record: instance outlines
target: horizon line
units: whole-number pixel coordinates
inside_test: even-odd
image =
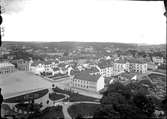
[[[108,42],[104,41],[105,42],[101,41],[1,41],[3,45],[3,42],[18,42],[22,43],[20,42],[27,43],[33,43],[31,42],[38,43],[56,43],[65,42],[63,43],[67,42],[66,43],[70,42],[74,42],[78,43],[76,42],[81,43],[112,43],[125,44],[129,44],[142,45],[166,45],[166,43],[153,44],[149,43],[150,44],[146,43],[137,43],[129,42],[131,43],[121,42],[115,42],[111,41],[113,42],[107,41]]]

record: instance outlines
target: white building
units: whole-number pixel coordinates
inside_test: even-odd
[[[100,74],[104,76],[105,77],[109,77],[114,75],[114,66],[111,60],[102,60],[101,62],[100,60],[98,66],[100,70]]]
[[[1,62],[0,65],[0,75],[5,74],[11,73],[16,71],[15,66],[12,64],[8,62]]]
[[[93,92],[98,92],[102,89],[103,89],[105,85],[104,78],[103,76],[99,74],[95,75],[96,74],[91,74],[89,71],[85,70],[83,71],[81,71],[76,74],[75,75],[73,79],[71,79],[71,87],[77,89],[81,89]]]
[[[143,73],[147,72],[147,63],[146,63],[142,61],[131,59],[129,60],[118,60],[115,62],[114,63],[114,71],[115,75],[117,75],[126,71],[129,72],[138,72]]]
[[[164,61],[163,57],[153,57],[152,59],[154,63],[160,64],[159,65],[164,63]]]

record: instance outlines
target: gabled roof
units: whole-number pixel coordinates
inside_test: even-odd
[[[76,74],[74,78],[75,79],[83,80],[88,81],[97,82],[97,81],[100,77],[101,75],[100,74],[94,75],[90,75],[88,71],[84,70],[85,71],[82,71]]]

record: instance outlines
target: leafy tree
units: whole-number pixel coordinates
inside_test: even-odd
[[[152,100],[150,99],[152,98],[145,97],[147,96],[140,94],[138,94],[134,96],[133,101],[135,105],[136,106],[144,113],[147,115],[148,115],[148,117],[152,116],[153,113],[155,108]]]
[[[138,119],[145,118],[149,118],[153,116],[153,113],[155,108],[152,100],[145,95],[145,93],[139,91],[142,91],[137,89],[143,88],[141,87],[143,86],[138,83],[132,83],[128,85],[123,85],[123,84],[119,82],[115,82],[110,85],[105,93],[104,93],[102,98],[100,102],[101,102],[101,106],[99,110],[96,111],[94,115],[94,119],[100,118],[107,119],[117,118],[118,119],[134,119],[134,118]]]
[[[167,105],[167,96],[164,96],[166,97],[162,100],[161,105],[161,107],[166,114],[167,116],[167,107],[166,109]]]

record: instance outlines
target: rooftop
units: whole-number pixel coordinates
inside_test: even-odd
[[[142,59],[138,59],[130,58],[129,59],[125,58],[126,59],[120,59],[114,62],[119,63],[137,63],[141,64],[146,63],[146,61]]]
[[[0,64],[0,68],[10,67],[14,67],[14,65],[8,62],[1,62]]]
[[[88,69],[85,69],[91,73],[101,72],[95,67],[92,67]]]
[[[87,81],[97,82],[97,81],[100,77],[102,75],[96,74],[98,75],[90,75],[88,71],[84,70],[84,71],[79,72],[75,75],[74,79],[86,80]]]
[[[42,87],[42,89],[51,87],[52,84],[49,82],[34,74],[30,72],[20,71],[19,71],[5,75],[0,75],[0,86],[2,89],[2,96],[3,94],[4,98],[10,96],[14,95],[14,94],[27,91],[32,90],[41,89]]]
[[[112,67],[113,65],[113,64],[112,60],[105,60],[103,59],[99,61],[98,66],[101,68]]]

